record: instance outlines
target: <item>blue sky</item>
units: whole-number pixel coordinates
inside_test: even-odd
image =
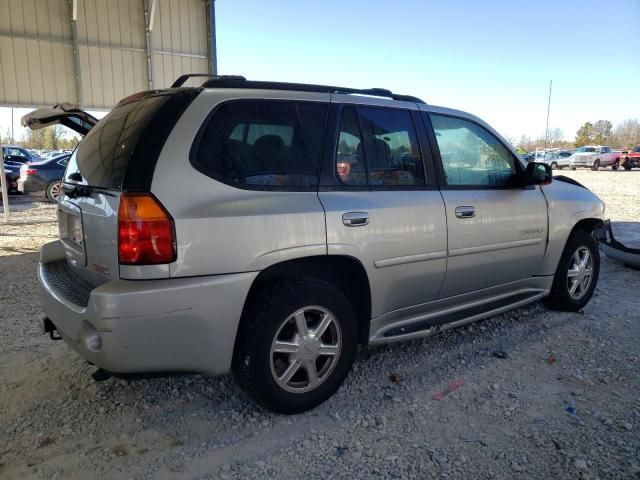
[[[515,137],[526,134],[534,138],[544,133],[549,80],[553,79],[550,128],[560,127],[568,139],[573,139],[576,130],[583,122],[607,119],[616,124],[625,118],[640,118],[640,0],[522,0],[384,1],[373,0],[312,2],[306,1],[216,0],[219,73],[240,74],[252,79],[334,84],[355,87],[385,87],[397,92],[419,96],[429,103],[462,109],[482,117],[504,135]],[[4,133],[9,122],[5,108],[0,114],[0,127]]]
[[[316,3],[295,1],[266,2],[262,0],[216,0],[219,73],[244,75],[248,78],[333,84],[357,87],[384,87],[400,93],[415,94],[429,103],[463,109],[482,117],[503,134],[515,137],[524,134],[534,137],[544,133],[549,80],[553,79],[550,127],[562,128],[567,138],[572,139],[578,127],[587,120],[607,119],[615,123],[625,119],[640,117],[640,0],[540,0],[376,1],[326,1]]]

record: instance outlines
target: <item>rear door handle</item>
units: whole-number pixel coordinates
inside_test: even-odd
[[[366,212],[347,212],[342,215],[342,220],[344,225],[349,227],[364,226],[369,223],[369,214]]]
[[[456,217],[461,218],[473,218],[475,215],[475,208],[472,206],[460,206],[456,207],[455,212]]]

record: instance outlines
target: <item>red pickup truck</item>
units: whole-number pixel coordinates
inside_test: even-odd
[[[622,159],[622,165],[625,170],[630,170],[633,168],[640,168],[640,146],[636,146],[631,150],[627,153],[623,154]]]

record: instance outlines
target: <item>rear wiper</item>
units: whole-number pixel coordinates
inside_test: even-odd
[[[106,192],[106,188],[80,184],[74,183],[68,183],[64,182],[62,187],[65,194],[71,198],[84,197],[89,197],[93,191],[99,191],[105,194],[110,196],[114,196],[113,194]],[[70,174],[67,178],[76,182],[83,182],[83,177],[79,172],[75,172]]]
[[[92,191],[92,187],[84,185],[63,183],[63,190],[67,196],[71,198],[86,197],[90,196]]]

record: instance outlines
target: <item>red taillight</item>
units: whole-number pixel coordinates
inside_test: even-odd
[[[21,169],[21,174],[24,174],[25,176],[32,175],[37,173],[37,169],[29,168],[24,168],[26,169]]]
[[[351,164],[348,162],[337,162],[336,167],[337,172],[340,177],[345,177],[349,175],[351,168]]]
[[[169,214],[152,194],[123,193],[120,199],[118,215],[118,241],[119,263],[129,265],[144,265],[172,263],[176,258],[176,247],[175,232],[173,220]]]

